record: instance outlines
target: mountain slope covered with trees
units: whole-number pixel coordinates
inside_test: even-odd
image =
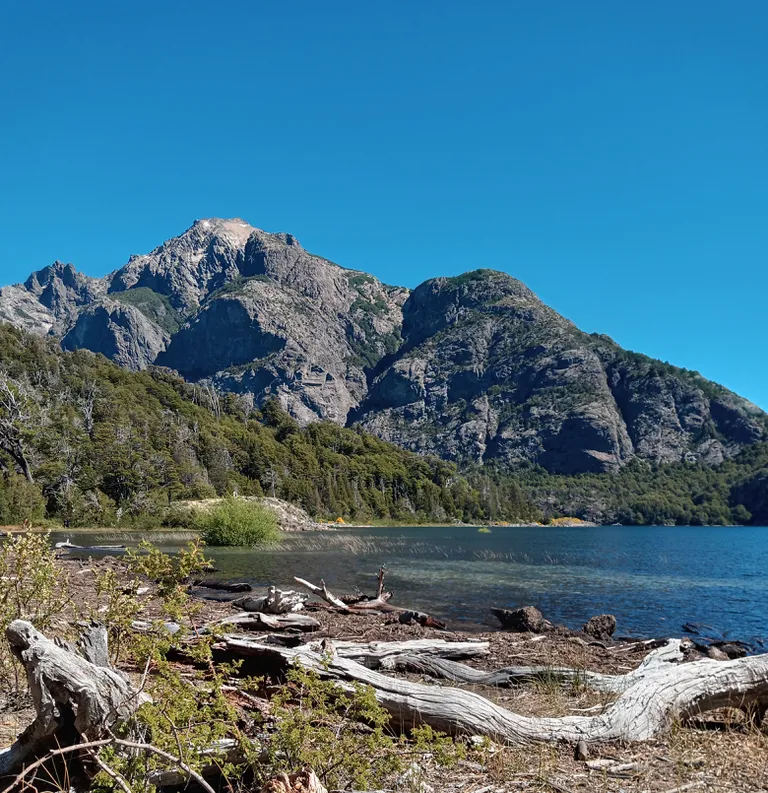
[[[56,342],[0,323],[0,524],[45,518],[71,521],[73,525],[153,526],[172,519],[174,501],[230,494],[274,495],[298,504],[318,518],[387,519],[404,521],[489,520],[529,521],[569,515],[605,522],[640,523],[768,523],[768,444],[755,444],[716,467],[700,463],[653,464],[638,460],[614,474],[553,475],[541,467],[524,466],[512,474],[501,466],[474,467],[461,473],[453,463],[409,453],[358,428],[343,428],[329,421],[300,426],[273,399],[257,409],[244,397],[188,383],[170,371],[156,368],[134,373],[88,351],[63,352]]]
[[[536,512],[526,504],[514,483],[478,488],[457,473],[454,464],[409,453],[360,430],[346,429],[325,421],[302,427],[273,400],[257,409],[246,399],[188,383],[167,370],[131,372],[90,351],[62,352],[55,340],[33,335],[0,323],[0,523],[42,518],[69,519],[73,525],[159,525],[175,500],[205,498],[236,491],[244,495],[273,495],[304,506],[314,516],[366,519],[433,520],[531,517]]]

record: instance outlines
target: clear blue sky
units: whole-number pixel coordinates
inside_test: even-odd
[[[0,283],[14,282],[59,257],[92,275],[104,274],[206,216],[240,216],[269,231],[292,231],[307,248],[349,267],[365,269],[388,282],[412,286],[427,278],[486,266],[511,272],[584,330],[606,332],[627,347],[700,371],[768,408],[768,4],[763,0],[647,0],[641,3],[589,0],[505,1],[391,0],[387,3],[262,0],[137,2],[0,0],[0,235]]]

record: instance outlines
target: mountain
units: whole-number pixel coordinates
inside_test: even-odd
[[[766,439],[768,418],[758,407],[698,375],[622,349],[606,336],[585,334],[538,299],[526,286],[506,274],[480,269],[456,278],[434,278],[415,289],[403,307],[402,344],[397,352],[374,369],[368,396],[353,417],[369,431],[408,449],[466,463],[497,461],[509,466],[533,462],[552,472],[568,474],[618,469],[636,457],[656,462],[697,461],[717,465],[746,445]]]
[[[697,374],[622,349],[607,336],[585,334],[542,302],[525,285],[505,273],[480,269],[456,278],[435,278],[412,290],[388,286],[360,270],[348,270],[305,250],[291,234],[269,234],[238,219],[197,220],[188,230],[145,255],[131,257],[123,267],[102,279],[91,279],[59,261],[31,276],[25,284],[0,289],[0,318],[25,330],[58,337],[66,350],[85,349],[100,353],[131,370],[165,366],[210,389],[241,394],[258,406],[273,397],[302,426],[321,419],[360,427],[407,450],[436,455],[464,466],[490,464],[506,469],[534,464],[556,474],[615,472],[636,461],[717,465],[768,437],[768,416],[746,400]]]

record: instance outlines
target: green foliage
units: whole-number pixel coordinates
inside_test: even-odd
[[[257,275],[244,277],[238,277],[233,279],[211,293],[207,299],[206,304],[210,304],[211,301],[224,296],[239,293],[249,283],[254,282],[275,283],[275,280],[266,275],[261,274]]]
[[[768,444],[762,443],[747,447],[737,456],[715,467],[697,463],[681,463],[654,465],[637,459],[616,473],[567,476],[550,474],[542,469],[533,467],[516,472],[515,478],[530,499],[539,504],[546,519],[560,515],[569,515],[599,522],[648,525],[672,524],[683,525],[716,525],[755,522],[749,505],[739,500],[746,497],[737,486],[768,464]],[[505,480],[504,473],[496,473],[500,482]]]
[[[100,617],[110,631],[110,647],[113,661],[122,660],[144,671],[142,687],[151,697],[151,702],[142,705],[132,720],[122,726],[121,735],[130,736],[138,734],[146,741],[178,758],[189,767],[198,771],[204,763],[219,762],[225,777],[235,772],[223,757],[211,751],[221,739],[234,738],[247,742],[240,734],[236,709],[227,699],[224,688],[237,665],[213,663],[213,645],[216,639],[215,633],[197,634],[197,621],[202,606],[187,593],[187,582],[210,564],[203,555],[201,544],[198,540],[176,554],[165,554],[149,543],[143,543],[127,556],[129,582],[120,581],[111,569],[100,574],[98,585],[99,602],[107,608],[100,611]],[[152,755],[126,755],[109,748],[102,751],[102,758],[128,780],[133,790],[149,790],[148,774],[155,769],[167,767],[167,763]],[[148,579],[156,585],[160,603],[160,613],[145,633],[138,633],[130,627],[133,620],[142,615],[144,607],[136,593],[139,582]],[[173,638],[165,625],[169,619],[196,636],[195,641],[185,645],[185,653],[193,666],[184,673],[168,658]],[[106,777],[96,779],[96,789],[113,789],[113,781]]]
[[[277,543],[280,536],[277,519],[274,511],[257,503],[240,498],[228,497],[211,508],[197,509],[192,522],[193,527],[200,531],[205,542],[213,546],[263,546]]]
[[[14,619],[23,619],[31,621],[39,631],[46,631],[70,604],[70,585],[68,577],[57,568],[49,534],[35,533],[12,535],[0,547],[0,580],[3,584],[0,594],[0,634],[5,635],[5,629]],[[0,691],[6,694],[10,691],[19,692],[23,676],[18,665],[12,657],[6,641],[0,644]]]
[[[46,503],[39,488],[27,481],[24,477],[15,474],[11,474],[0,478],[0,525],[17,525],[28,519],[34,525],[38,524],[45,518],[46,510]]]
[[[314,672],[297,665],[287,672],[287,683],[272,701],[277,725],[268,742],[269,767],[267,775],[303,767],[313,768],[327,789],[367,789],[387,786],[393,775],[403,770],[405,757],[409,755],[429,754],[441,765],[451,767],[464,755],[463,746],[428,727],[417,728],[413,731],[410,742],[394,737],[389,729],[390,715],[378,702],[371,687],[356,684],[346,691],[330,681],[324,681]]]
[[[64,353],[53,342],[0,324],[0,367],[25,399],[31,417],[19,431],[35,483],[21,476],[21,462],[7,449],[0,449],[0,468],[8,471],[0,480],[0,520],[4,523],[69,519],[72,525],[153,528],[173,521],[169,511],[176,501],[224,496],[235,491],[247,496],[274,496],[299,505],[316,517],[366,522],[531,521],[567,514],[608,523],[731,523],[764,520],[763,515],[737,486],[768,466],[768,444],[754,444],[718,467],[687,463],[653,466],[638,460],[615,474],[559,476],[534,468],[506,471],[489,464],[461,475],[454,464],[409,453],[359,430],[320,422],[302,428],[273,400],[256,410],[242,397],[192,385],[163,369],[131,373],[88,351]],[[530,430],[531,412],[511,403],[500,410],[506,422],[518,422],[520,431]],[[547,404],[589,398],[589,394],[552,389],[539,392],[537,399]],[[508,345],[518,344],[511,333]],[[499,353],[516,354],[511,347]]]
[[[273,400],[256,410],[243,398],[188,384],[163,368],[131,373],[88,351],[63,353],[52,340],[28,335],[7,325],[0,325],[0,367],[23,386],[41,406],[25,435],[35,481],[33,489],[13,478],[12,487],[23,490],[25,503],[39,512],[42,497],[48,519],[69,519],[72,526],[88,525],[151,528],[167,523],[169,508],[175,501],[223,496],[235,491],[248,496],[270,495],[298,504],[316,517],[368,522],[382,520],[424,522],[518,518],[519,503],[490,502],[486,492],[470,484],[450,463],[411,454],[361,431],[323,422],[300,428]],[[0,450],[0,463],[12,471],[20,469],[9,453]],[[11,517],[24,519],[17,509]]]
[[[146,316],[170,334],[177,332],[182,325],[182,318],[178,311],[173,307],[167,296],[158,293],[147,287],[137,287],[126,291],[111,293],[109,297],[124,304],[133,306],[138,309]]]
[[[474,282],[482,282],[499,274],[498,272],[490,269],[485,269],[481,268],[476,270],[467,272],[457,276],[451,277],[447,279],[450,284],[457,287],[465,285]]]

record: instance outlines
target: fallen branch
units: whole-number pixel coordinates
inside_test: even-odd
[[[338,598],[333,595],[328,591],[324,581],[321,578],[321,586],[319,587],[306,580],[294,576],[294,580],[299,584],[310,590],[312,593],[317,595],[330,604],[342,611],[350,612],[353,607],[348,605]]]
[[[278,657],[288,664],[300,664],[315,671],[322,677],[371,685],[379,701],[404,729],[422,723],[451,734],[483,735],[511,744],[524,744],[534,742],[575,742],[642,741],[650,739],[664,730],[677,718],[684,720],[701,712],[728,706],[743,707],[750,703],[768,701],[768,654],[726,662],[704,660],[683,664],[669,662],[671,657],[679,657],[679,642],[671,641],[668,646],[652,652],[638,669],[623,676],[620,694],[612,706],[600,715],[533,718],[518,715],[472,692],[456,689],[446,689],[393,678],[338,655],[321,654],[307,647],[281,648],[227,636],[227,651],[251,656]]]
[[[429,655],[405,653],[386,657],[381,665],[384,669],[414,672],[459,683],[495,687],[509,687],[539,680],[556,680],[560,682],[582,683],[600,691],[615,691],[623,679],[577,669],[541,666],[530,667],[516,666],[506,667],[492,671],[481,670],[443,658]]]
[[[123,793],[134,793],[123,776],[113,769],[99,757],[97,753],[91,750],[88,753],[91,760],[99,769],[110,777],[123,791]]]
[[[356,600],[348,604],[330,592],[322,579],[320,587],[304,579],[294,576],[295,581],[315,594],[334,607],[345,613],[360,614],[375,612],[380,613],[395,613],[401,615],[401,622],[408,623],[415,621],[424,626],[445,629],[446,624],[424,613],[404,608],[392,606],[388,601],[393,594],[383,592],[384,568],[380,568],[378,575],[377,596],[369,600]]]

